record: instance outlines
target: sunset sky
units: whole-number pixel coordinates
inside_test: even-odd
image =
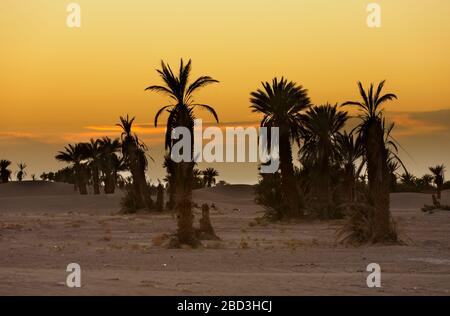
[[[450,167],[450,0],[394,0],[374,1],[352,0],[207,0],[77,0],[81,6],[82,26],[77,30],[66,26],[66,6],[72,1],[54,0],[1,0],[0,5],[0,158],[27,163],[29,175],[64,167],[53,158],[64,144],[106,135],[120,136],[114,126],[119,116],[129,114],[137,117],[138,132],[151,148],[151,155],[156,159],[149,172],[150,179],[162,178],[162,130],[150,127],[157,109],[169,102],[166,98],[143,91],[146,86],[160,82],[155,70],[162,59],[177,67],[180,58],[193,59],[193,76],[207,74],[219,80],[220,84],[209,87],[197,95],[197,99],[215,107],[223,125],[247,125],[259,119],[249,111],[249,93],[259,87],[261,80],[270,80],[275,76],[284,76],[306,87],[314,104],[339,103],[358,98],[357,81],[365,83],[387,80],[386,91],[396,93],[400,99],[387,105],[388,117],[399,125],[393,134],[406,151],[400,152],[411,172],[421,175],[432,164],[445,163]],[[251,183],[256,181],[256,167],[252,165],[227,164],[213,166],[219,169],[222,179],[233,182]],[[378,2],[382,8],[382,27],[377,29],[368,28],[366,7],[369,2]],[[212,120],[208,113],[199,112],[206,122]]]

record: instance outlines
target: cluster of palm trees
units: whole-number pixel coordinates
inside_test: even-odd
[[[406,172],[401,174],[395,173],[392,175],[393,179],[391,190],[393,192],[421,192],[428,193],[431,191],[436,191],[436,196],[439,200],[441,197],[441,191],[445,189],[450,189],[450,181],[445,182],[445,165],[437,165],[429,168],[430,173],[425,174],[421,177],[417,177],[410,173]]]
[[[65,145],[64,150],[59,152],[55,157],[58,161],[66,162],[71,165],[60,172],[67,178],[62,181],[72,183],[82,196],[88,194],[88,185],[92,184],[94,193],[96,195],[100,194],[100,187],[102,182],[105,194],[110,194],[114,192],[118,178],[117,172],[124,169],[122,161],[117,154],[120,148],[120,144],[118,140],[113,140],[108,137],[95,140],[91,138],[90,142]],[[51,174],[47,174],[47,179],[52,180]],[[40,177],[45,178],[44,174]]]
[[[8,160],[4,159],[0,160],[0,183],[8,183],[10,180],[13,173],[10,169],[12,162]],[[24,163],[20,163],[16,165],[18,169],[16,173],[15,172],[16,176],[18,182],[22,182],[26,176],[27,175],[26,171],[27,165]]]
[[[397,155],[397,146],[391,135],[393,125],[387,126],[382,109],[382,104],[397,98],[394,94],[382,94],[384,80],[375,88],[373,84],[366,90],[358,83],[361,100],[344,102],[341,106],[354,106],[360,111],[358,126],[349,132],[343,131],[350,114],[339,109],[338,105],[312,105],[307,92],[303,87],[283,78],[279,79],[275,78],[272,83],[266,82],[262,84],[263,88],[251,93],[251,111],[264,114],[260,125],[280,128],[280,174],[263,176],[259,185],[264,185],[264,181],[274,184],[279,183],[281,191],[278,195],[273,192],[267,192],[283,205],[277,208],[279,217],[285,218],[294,217],[302,217],[314,214],[317,210],[326,216],[339,214],[335,211],[344,203],[362,206],[371,214],[371,234],[365,238],[373,242],[382,242],[396,239],[389,210],[390,163],[402,164]],[[362,197],[358,198],[356,188],[362,176],[367,176],[368,181]],[[300,148],[298,154],[300,168],[294,168],[292,150],[294,142]],[[260,200],[273,205],[270,200],[260,196]],[[259,195],[265,192],[260,190]]]
[[[313,106],[306,90],[302,86],[283,78],[279,79],[275,78],[271,83],[263,81],[262,88],[251,93],[251,111],[263,114],[261,126],[279,128],[279,147],[280,169],[279,174],[264,176],[262,181],[270,181],[271,196],[283,205],[279,208],[282,217],[302,217],[308,215],[308,204],[316,201],[323,209],[333,207],[333,197],[337,189],[337,181],[346,192],[347,202],[356,203],[356,187],[361,170],[365,170],[368,181],[364,202],[371,211],[373,225],[369,238],[372,242],[380,242],[395,239],[389,208],[390,163],[400,161],[397,156],[397,146],[391,136],[393,125],[386,126],[381,105],[398,97],[393,94],[382,94],[384,80],[375,88],[373,84],[366,90],[358,83],[362,100],[345,102],[343,106],[354,106],[361,111],[358,126],[349,133],[342,131],[349,117],[347,112],[339,110],[338,106],[329,104]],[[174,127],[186,127],[193,136],[194,118],[194,111],[197,107],[206,108],[218,122],[218,115],[211,106],[195,101],[193,95],[198,89],[219,82],[209,76],[202,76],[190,83],[191,61],[186,64],[181,60],[178,73],[174,73],[169,65],[162,62],[161,69],[157,70],[164,85],[153,85],[145,89],[166,95],[171,100],[170,104],[160,108],[155,117],[155,127],[161,114],[167,111],[168,115],[165,141],[167,155],[164,165],[167,170],[169,187],[173,206],[178,211],[178,231],[177,236],[180,243],[194,245],[198,245],[193,228],[192,191],[195,181],[195,160],[176,163],[169,158],[174,142],[171,137]],[[293,145],[295,141],[300,148],[299,153],[300,169],[294,167],[293,158]],[[193,158],[193,137],[189,156]],[[280,190],[280,194],[272,193],[276,188]]]
[[[394,125],[386,123],[382,106],[387,102],[398,98],[393,93],[383,94],[384,81],[367,89],[359,82],[358,86],[361,100],[345,102],[341,105],[313,105],[304,87],[284,78],[275,78],[270,82],[263,82],[262,87],[251,93],[250,107],[253,112],[262,114],[261,127],[279,127],[279,150],[280,170],[274,174],[263,174],[257,188],[257,201],[271,209],[276,211],[278,218],[300,218],[319,215],[327,218],[337,216],[341,209],[358,209],[350,217],[350,237],[362,242],[386,242],[395,241],[397,237],[389,209],[389,193],[397,179],[397,170],[402,166],[409,175],[397,154],[397,144],[391,135]],[[191,137],[190,153],[181,153],[192,158],[187,161],[175,162],[170,159],[175,142],[171,136],[176,127],[185,127],[193,134],[196,108],[208,110],[218,123],[219,119],[214,107],[195,101],[194,96],[200,89],[219,82],[209,76],[201,76],[190,82],[192,63],[181,60],[178,72],[174,72],[169,65],[163,62],[157,71],[162,81],[162,85],[151,85],[145,90],[166,95],[171,102],[157,111],[154,122],[156,127],[162,114],[167,113],[165,140],[166,156],[164,163],[167,173],[166,180],[169,193],[169,207],[177,211],[177,243],[195,246],[199,244],[193,225],[193,216],[192,189],[213,186],[219,173],[214,169],[197,170],[193,155],[194,137]],[[120,117],[121,136],[117,140],[106,137],[85,143],[71,144],[55,156],[57,160],[70,163],[70,166],[54,174],[44,174],[40,177],[46,180],[65,179],[74,184],[81,194],[87,194],[89,184],[93,187],[94,194],[100,194],[101,186],[106,194],[114,193],[116,187],[126,182],[120,175],[120,171],[128,171],[131,175],[129,183],[136,208],[154,208],[146,178],[148,164],[147,147],[132,130],[135,117]],[[429,169],[434,174],[423,181],[433,181],[438,190],[438,199],[444,183],[444,165]],[[348,112],[340,109],[351,105],[359,110],[357,127],[349,131],[345,130],[350,117]],[[0,161],[0,173],[2,182],[7,182],[11,173],[8,169],[10,162]],[[163,209],[164,187],[160,185],[157,193],[158,199],[156,208]],[[369,226],[361,238],[361,222]],[[22,179],[26,165],[21,165],[19,173]],[[297,156],[298,168],[293,160]],[[295,147],[299,151],[294,154]]]
[[[93,139],[85,143],[69,144],[55,156],[56,160],[68,163],[71,165],[55,174],[43,174],[41,178],[52,180],[52,178],[56,180],[66,177],[66,182],[74,184],[76,189],[83,195],[88,194],[88,186],[92,186],[94,195],[99,195],[102,187],[105,194],[114,194],[116,187],[124,187],[127,182],[119,172],[128,171],[131,173],[131,182],[133,186],[134,197],[139,208],[149,207],[153,206],[149,195],[145,173],[148,166],[147,154],[147,148],[144,143],[140,141],[137,135],[132,132],[133,123],[135,119],[128,116],[120,118],[120,123],[116,125],[122,128],[121,138],[113,139],[109,137],[104,137],[100,139]]]

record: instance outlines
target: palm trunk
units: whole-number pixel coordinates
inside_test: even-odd
[[[192,210],[192,179],[194,163],[190,162],[182,162],[177,164],[177,174],[176,185],[174,194],[175,208],[177,211],[178,220],[177,225],[178,227],[177,234],[180,244],[186,244],[195,247],[199,244],[198,243],[193,226],[194,220],[194,216]]]
[[[87,185],[85,180],[86,178],[85,173],[86,173],[82,166],[80,165],[79,164],[76,168],[76,174],[77,186],[81,195],[86,195],[88,194],[87,189]]]
[[[112,194],[111,189],[112,183],[111,185],[112,179],[111,170],[107,169],[108,170],[104,170],[104,193],[107,194]]]
[[[175,209],[177,210],[178,218],[177,229],[178,227],[177,236],[180,244],[186,244],[196,248],[199,244],[199,242],[195,234],[195,231],[193,226],[194,216],[192,209],[192,190],[194,178],[193,170],[195,165],[193,161],[194,137],[194,126],[189,113],[185,112],[180,112],[179,126],[185,126],[190,130],[191,140],[191,150],[190,155],[191,161],[176,163],[175,189],[174,194]]]
[[[135,194],[136,202],[136,206],[137,204],[138,208],[143,208],[144,206],[143,198],[142,190],[141,192],[142,184],[139,182],[141,181],[139,175],[138,177],[138,172],[136,166],[134,166],[130,168],[131,170],[133,182],[133,189]],[[131,163],[134,165],[135,165],[135,163]]]
[[[323,207],[327,207],[331,204],[330,183],[330,171],[329,160],[328,162],[329,157],[325,155],[322,159],[321,164],[321,175],[318,180],[319,185],[318,190],[318,194],[320,198],[320,203]]]
[[[132,175],[133,183],[133,189],[136,200],[136,204],[138,208],[142,208],[145,206],[143,198],[143,194],[142,190],[143,186],[142,181],[142,177],[140,176],[139,159],[137,152],[138,149],[134,143],[128,145],[128,147],[126,151],[129,156],[130,171]]]
[[[139,170],[138,176],[139,178],[140,191],[142,195],[142,198],[147,209],[150,210],[153,208],[153,200],[151,199],[150,192],[149,192],[146,178],[145,173],[145,168],[140,165],[138,166]]]
[[[285,132],[280,133],[280,167],[281,173],[282,187],[287,204],[286,216],[291,217],[298,217],[304,215],[300,207],[300,200],[295,179],[293,163],[292,162],[292,151],[291,144],[288,131],[283,131]]]
[[[355,200],[355,190],[356,182],[355,178],[354,167],[349,165],[348,164],[345,168],[345,169],[344,189],[347,196],[346,198],[347,202],[354,202]]]
[[[95,195],[99,195],[100,194],[99,177],[99,170],[97,166],[94,166],[92,171],[93,173],[93,183],[94,193]]]
[[[380,120],[376,119],[368,126],[367,145],[366,149],[367,153],[368,179],[369,185],[369,203],[373,206],[375,211],[374,218],[374,229],[373,242],[383,242],[392,240],[391,222],[389,192],[389,173],[387,161],[387,151],[384,142],[384,134]]]
[[[156,211],[160,212],[164,211],[164,195],[165,191],[163,185],[161,184],[159,184],[157,190]]]

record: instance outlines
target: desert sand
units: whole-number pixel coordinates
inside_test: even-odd
[[[197,249],[166,249],[160,245],[164,235],[176,231],[174,214],[153,214],[119,215],[121,193],[110,196],[79,196],[71,185],[39,182],[25,182],[0,185],[0,295],[286,295],[450,295],[450,211],[438,211],[433,214],[425,214],[419,209],[425,204],[431,204],[431,196],[426,194],[402,193],[390,195],[392,212],[397,224],[404,245],[351,247],[337,243],[336,233],[341,221],[322,222],[284,223],[256,225],[255,219],[262,215],[262,209],[253,202],[253,187],[243,185],[233,185],[195,191],[194,197],[197,203],[214,203],[219,209],[211,211],[211,220],[222,241],[203,242],[204,247]],[[382,271],[382,287],[373,289],[366,286],[366,266],[372,262],[380,264]],[[82,286],[79,290],[66,287],[67,265],[72,262],[80,264],[82,272]],[[443,199],[450,205],[450,192],[444,192]]]

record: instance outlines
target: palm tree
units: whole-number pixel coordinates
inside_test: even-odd
[[[437,198],[440,199],[441,197],[442,186],[443,186],[445,179],[445,167],[442,163],[442,165],[438,165],[434,167],[429,167],[429,169],[433,175],[434,178],[433,181],[436,186],[437,192]]]
[[[400,177],[400,180],[402,184],[409,186],[414,187],[417,181],[417,178],[412,174],[408,172],[404,172]]]
[[[208,168],[202,171],[203,178],[203,181],[206,187],[211,187],[216,184],[216,177],[220,176],[219,175],[219,173],[216,169],[212,168]]]
[[[389,154],[385,141],[385,134],[382,105],[386,102],[397,99],[396,95],[391,93],[383,95],[381,93],[386,81],[382,81],[378,86],[374,94],[374,86],[372,83],[366,93],[360,81],[358,83],[359,91],[363,101],[349,101],[344,103],[343,106],[352,105],[357,107],[362,112],[360,116],[361,122],[357,128],[363,144],[365,160],[367,165],[368,181],[369,186],[368,201],[370,205],[374,207],[374,222],[372,242],[382,242],[397,239],[391,224],[389,193],[390,180],[388,164]]]
[[[147,147],[141,142],[139,140],[136,134],[133,134],[132,129],[135,117],[131,118],[127,114],[127,118],[120,116],[120,124],[115,124],[122,129],[121,139],[122,143],[122,153],[129,168],[132,175],[134,195],[136,199],[136,205],[140,208],[146,206],[150,209],[152,206],[151,200],[147,193],[147,185],[145,173],[148,165],[148,162],[145,154]]]
[[[358,177],[358,173],[356,167],[356,162],[363,156],[363,150],[360,137],[354,137],[353,133],[348,134],[346,131],[342,134],[337,134],[337,141],[339,160],[342,164],[344,173],[344,177],[343,181],[344,189],[347,193],[347,201],[354,202],[356,196],[355,192],[356,188],[356,180]]]
[[[430,187],[432,182],[434,181],[434,176],[430,174],[426,174],[422,176],[420,180],[422,184],[425,188]]]
[[[19,169],[17,173],[17,178],[18,182],[22,182],[27,173],[26,174],[25,170],[27,166],[25,163],[20,163],[17,165]]]
[[[322,202],[326,205],[331,204],[331,194],[330,190],[331,184],[331,170],[332,164],[338,160],[338,147],[336,143],[340,131],[344,126],[348,118],[347,112],[339,112],[336,105],[325,104],[327,105],[316,106],[309,109],[302,117],[302,135],[304,140],[304,144],[300,151],[301,161],[309,160],[313,165],[317,187],[317,192],[321,198]]]
[[[86,167],[84,163],[85,157],[84,158],[85,152],[83,144],[76,144],[74,145],[70,144],[64,148],[64,151],[61,151],[54,157],[58,160],[64,162],[69,163],[73,165],[73,169],[75,176],[76,185],[81,195],[87,195],[87,186],[86,182],[87,178],[87,172]]]
[[[90,142],[83,144],[85,152],[86,158],[90,159],[89,165],[92,171],[92,176],[94,192],[95,196],[100,194],[100,177],[99,172],[101,160],[101,153],[102,155],[101,146],[101,141],[92,139],[91,138]]]
[[[259,89],[251,93],[251,100],[250,98],[252,112],[262,113],[264,116],[261,122],[262,127],[279,127],[280,166],[282,183],[282,189],[284,197],[287,202],[287,208],[285,216],[294,217],[304,215],[301,207],[300,198],[295,180],[293,163],[292,158],[292,145],[295,139],[299,139],[301,123],[301,112],[311,106],[310,100],[307,94],[307,90],[293,82],[289,82],[283,78],[280,80],[274,78],[271,85],[269,82],[262,82],[263,89]]]
[[[118,171],[122,171],[124,169],[122,159],[119,158],[116,153],[120,150],[121,146],[119,139],[112,139],[108,137],[104,137],[99,141],[100,161],[100,167],[104,184],[104,190],[105,194],[112,194],[115,192],[117,173]]]
[[[191,139],[191,145],[190,160],[177,163],[174,164],[174,173],[170,176],[173,177],[170,189],[173,195],[175,207],[178,213],[178,230],[177,235],[180,243],[196,246],[198,243],[193,226],[192,197],[193,175],[194,162],[193,155],[194,141],[193,137],[194,123],[194,110],[197,108],[205,109],[211,113],[218,123],[218,117],[216,112],[210,105],[198,103],[194,100],[194,93],[198,91],[202,88],[211,84],[218,83],[218,81],[209,76],[200,76],[190,84],[190,76],[192,64],[190,59],[186,65],[181,59],[178,75],[174,74],[170,66],[161,61],[161,69],[157,71],[163,81],[163,85],[153,85],[146,88],[146,91],[151,91],[163,94],[170,98],[171,103],[159,109],[155,116],[155,126],[157,126],[160,115],[164,112],[168,112],[169,116],[167,122],[165,145],[170,154],[174,143],[171,138],[172,132],[176,127],[185,127],[190,131]]]
[[[7,160],[0,160],[0,177],[1,183],[8,183],[12,172],[7,168],[11,165],[11,161]]]

